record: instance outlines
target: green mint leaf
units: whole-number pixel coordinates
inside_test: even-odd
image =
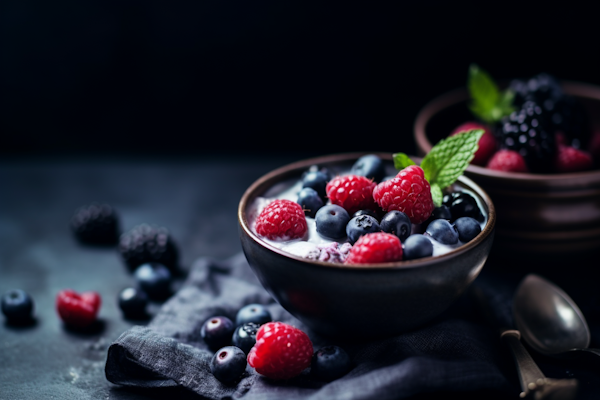
[[[439,207],[442,205],[443,197],[443,192],[441,187],[436,183],[430,185],[430,188],[433,202],[435,207]]]
[[[494,110],[499,102],[501,94],[495,82],[488,73],[475,64],[470,64],[467,85],[471,98],[469,106],[472,113],[484,121],[489,123],[494,121]]]
[[[405,153],[396,153],[394,154],[393,155],[393,159],[394,165],[396,169],[401,170],[411,165],[416,165],[416,163],[409,158]]]
[[[422,160],[421,165],[427,180],[431,185],[437,184],[441,190],[454,183],[465,170],[473,158],[475,152],[478,148],[478,142],[484,132],[481,128],[446,137],[436,144]]]

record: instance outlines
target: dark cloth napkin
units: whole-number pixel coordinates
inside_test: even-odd
[[[492,395],[518,398],[519,386],[512,360],[493,329],[484,322],[471,297],[466,294],[443,315],[425,327],[389,338],[366,341],[324,338],[311,331],[274,301],[257,280],[242,253],[226,260],[198,259],[191,268],[184,284],[163,306],[146,326],[135,326],[123,333],[109,348],[105,371],[108,381],[119,385],[150,388],[182,386],[207,399],[313,399],[398,399],[459,394],[464,398],[485,393],[485,398],[499,398]],[[292,324],[308,333],[315,348],[330,344],[340,345],[348,352],[353,362],[353,367],[346,375],[332,382],[322,382],[312,378],[309,368],[299,376],[286,381],[274,381],[261,376],[249,366],[239,383],[230,386],[220,383],[210,372],[209,363],[213,354],[204,343],[200,335],[200,327],[210,316],[223,315],[235,320],[236,313],[243,306],[252,303],[266,304],[274,319]],[[477,279],[476,286],[486,290],[498,317],[510,324],[510,291],[488,291],[495,286]],[[374,330],[386,321],[372,321]]]

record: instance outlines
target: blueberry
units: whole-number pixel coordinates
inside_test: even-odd
[[[20,289],[14,289],[8,291],[2,296],[1,305],[2,312],[9,323],[18,324],[24,323],[32,321],[32,317],[34,306],[33,298],[26,292]]]
[[[321,171],[309,171],[302,177],[302,188],[308,187],[314,189],[318,193],[320,197],[324,199],[326,196],[326,187],[327,183],[330,179],[328,175]]]
[[[270,313],[266,307],[260,304],[248,304],[240,309],[237,313],[236,318],[236,326],[251,322],[261,325],[268,322],[272,322],[272,317]]]
[[[319,349],[313,355],[311,362],[311,374],[317,379],[328,382],[339,378],[347,373],[351,368],[352,364],[349,356],[345,350],[335,345],[330,345]]]
[[[472,217],[479,221],[483,221],[484,217],[474,197],[465,192],[455,192],[443,197],[443,204],[449,207],[452,216],[452,220],[455,220],[461,217]]]
[[[454,225],[458,233],[460,241],[464,242],[468,242],[477,236],[481,231],[481,227],[478,221],[473,218],[469,217],[462,217],[454,220]]]
[[[368,233],[378,232],[382,230],[378,222],[374,217],[367,215],[360,215],[351,219],[346,226],[346,234],[350,243],[353,244],[362,236]]]
[[[172,276],[170,270],[165,266],[163,264],[151,262],[140,265],[135,271],[134,276],[141,290],[145,292],[151,300],[163,300],[171,294],[171,286]]]
[[[357,175],[366,177],[376,182],[381,182],[385,175],[385,165],[383,161],[377,156],[373,154],[369,154],[361,157],[355,162],[351,169],[351,173]]]
[[[234,332],[232,337],[232,341],[233,345],[238,347],[248,354],[251,349],[256,343],[256,335],[261,325],[253,322],[249,322],[242,325],[238,326]]]
[[[209,348],[214,350],[231,344],[232,336],[236,327],[232,320],[225,316],[214,316],[205,321],[201,328],[200,335]]]
[[[381,222],[381,228],[384,232],[391,233],[397,236],[400,240],[402,242],[411,234],[412,226],[410,219],[405,213],[397,210],[392,210],[387,213],[382,217]]]
[[[449,207],[445,205],[441,205],[440,207],[435,207],[430,217],[430,220],[439,219],[453,220],[452,219],[452,215]]]
[[[324,202],[315,189],[308,187],[303,187],[298,194],[297,203],[303,208],[305,215],[314,218],[318,210],[324,205]]]
[[[458,233],[455,227],[448,221],[444,219],[435,219],[427,226],[425,234],[431,237],[437,241],[443,244],[454,244],[458,243]]]
[[[352,216],[353,217],[357,217],[361,215],[368,215],[374,218],[379,222],[379,215],[374,210],[368,209],[362,209],[364,210],[359,210],[355,212]]]
[[[132,287],[124,288],[119,294],[118,299],[118,305],[126,319],[127,318],[135,319],[148,317],[147,316],[146,308],[149,302],[147,294],[143,291]]]
[[[317,232],[322,236],[329,239],[339,239],[346,236],[346,226],[350,220],[350,217],[347,211],[339,205],[330,204],[320,208],[315,217],[316,227]]]
[[[408,260],[416,259],[425,257],[432,256],[433,252],[433,245],[431,241],[425,236],[421,234],[413,234],[408,237],[402,244],[403,252],[403,259]]]
[[[247,366],[246,355],[241,349],[235,346],[225,346],[216,351],[211,360],[210,367],[212,374],[221,382],[225,384],[231,384],[237,382],[241,377],[245,371]]]

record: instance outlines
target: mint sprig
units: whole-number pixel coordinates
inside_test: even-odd
[[[467,85],[471,98],[468,106],[471,112],[477,117],[487,123],[494,123],[500,120],[504,116],[508,115],[514,111],[513,103],[514,93],[512,90],[508,89],[501,91],[491,76],[485,71],[475,64],[470,64]]]
[[[438,142],[422,160],[420,166],[424,170],[425,179],[430,183],[432,198],[435,206],[438,207],[442,204],[443,193],[443,189],[453,184],[463,173],[469,165],[475,154],[478,148],[478,142],[485,131],[481,129],[477,129],[459,133],[445,138]],[[415,165],[417,164],[404,153],[394,153],[393,158],[395,168],[400,170],[410,165]]]

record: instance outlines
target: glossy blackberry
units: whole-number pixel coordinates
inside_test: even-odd
[[[467,192],[454,192],[443,197],[443,205],[447,206],[450,210],[452,217],[451,222],[461,217],[472,217],[478,221],[482,222],[485,218],[479,207],[475,198]]]
[[[441,243],[450,245],[458,243],[459,237],[458,232],[455,226],[448,221],[444,219],[436,219],[431,222],[427,227],[425,232],[425,236],[429,236]]]
[[[256,343],[256,336],[259,329],[261,325],[252,322],[248,322],[237,327],[233,334],[232,338],[232,342],[234,346],[238,347],[247,354]]]
[[[315,217],[317,211],[324,205],[324,201],[317,191],[310,187],[303,187],[298,194],[297,202],[302,208],[306,216],[313,218]]]
[[[412,224],[408,215],[403,212],[396,210],[392,210],[387,213],[382,217],[380,225],[382,231],[396,235],[400,240],[402,242],[408,238],[411,233],[412,228]]]
[[[34,307],[34,302],[31,296],[26,292],[20,289],[13,289],[3,294],[1,301],[1,309],[9,324],[24,324],[31,321]]]
[[[351,369],[352,365],[351,360],[347,352],[341,347],[333,345],[329,345],[321,348],[314,353],[311,362],[311,375],[319,380],[330,382],[343,376]]]
[[[413,234],[408,237],[402,244],[403,252],[403,258],[406,260],[410,260],[417,259],[425,257],[432,256],[433,252],[433,244],[429,238],[421,234]]]
[[[247,362],[245,353],[239,348],[235,346],[226,346],[216,351],[211,360],[210,365],[211,373],[221,382],[227,384],[232,384],[238,381],[246,370]]]
[[[454,226],[458,232],[459,240],[464,243],[468,242],[475,238],[481,231],[481,227],[478,221],[472,218],[468,217],[461,217],[454,221]]]
[[[109,204],[103,204],[93,203],[90,205],[84,206],[76,210],[70,221],[70,226],[77,239],[84,243],[91,244],[108,244],[112,245],[118,243],[119,231],[119,224],[118,217],[114,209]]]
[[[118,249],[123,259],[130,270],[133,271],[140,265],[149,262],[157,262],[164,265],[173,272],[177,272],[178,250],[169,232],[166,228],[147,224],[142,224],[135,227],[121,236],[119,242]]]
[[[207,344],[210,349],[215,350],[231,344],[233,334],[236,328],[235,324],[227,316],[213,316],[204,322],[201,328],[200,334],[205,343]]]
[[[236,324],[237,326],[252,322],[260,325],[272,321],[272,317],[268,309],[264,305],[258,304],[248,304],[239,310],[236,315]]]
[[[171,295],[172,273],[162,264],[152,262],[154,263],[145,263],[141,265],[134,271],[134,275],[140,289],[147,294],[150,299],[162,301]]]
[[[376,155],[370,154],[361,157],[355,162],[351,168],[351,174],[362,176],[369,178],[376,182],[380,182],[384,177],[386,173],[385,169],[385,165],[382,159]]]
[[[347,211],[343,207],[336,205],[330,204],[320,208],[315,217],[316,227],[317,233],[322,236],[329,239],[340,239],[346,237],[346,226],[350,220],[350,217]]]
[[[122,312],[124,317],[128,319],[144,319],[148,316],[146,307],[147,308],[149,301],[148,295],[143,290],[129,286],[121,291],[118,296],[118,305]]]
[[[549,115],[539,104],[527,99],[521,108],[502,118],[496,131],[496,135],[499,143],[500,148],[516,151],[522,155],[530,171],[535,172],[547,172],[551,171],[553,158],[555,153],[555,139],[554,132],[550,130]]]
[[[367,215],[359,215],[361,216],[354,217],[347,223],[346,228],[346,234],[348,239],[351,244],[353,244],[362,236],[368,233],[378,232],[382,230],[378,222],[374,217]]]

